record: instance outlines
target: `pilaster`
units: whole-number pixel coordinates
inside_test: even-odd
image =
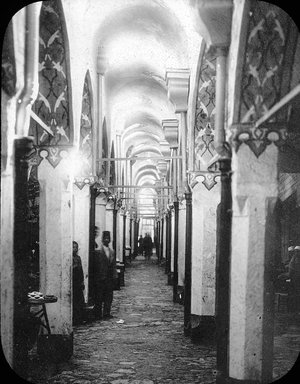
[[[178,224],[178,286],[182,287],[184,286],[185,266],[185,240],[186,230],[185,232],[186,226],[186,205],[185,200],[184,200],[179,203]]]
[[[277,148],[271,144],[260,156],[258,160],[249,147],[242,145],[237,153],[233,153],[232,164],[233,173],[232,182],[233,209],[232,216],[231,288],[230,295],[229,361],[229,374],[230,378],[241,380],[255,380],[261,382],[272,382],[273,310],[273,297],[268,270],[271,256],[266,244],[272,243],[272,232],[269,227],[268,217],[272,214],[277,197]]]
[[[70,177],[70,162],[68,158],[68,153],[64,151],[60,151],[61,159],[55,168],[46,160],[47,154],[47,150],[43,150],[39,153],[42,159],[38,169],[38,177],[40,184],[40,284],[40,290],[45,294],[57,296],[58,302],[48,305],[47,309],[52,335],[61,335],[64,345],[59,348],[65,349],[65,358],[72,352],[72,295],[71,291],[72,273],[72,242],[73,238],[72,217],[72,203],[73,181]]]
[[[203,176],[199,175],[195,177],[193,184],[192,203],[193,208],[192,227],[192,279],[191,320],[191,337],[196,340],[206,337],[210,334],[213,334],[215,330],[214,321],[215,314],[216,276],[216,245],[217,207],[220,202],[220,183],[216,183],[210,188],[210,184],[203,182]]]

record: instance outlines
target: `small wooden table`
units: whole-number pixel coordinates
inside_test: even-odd
[[[41,309],[36,312],[33,313],[35,317],[39,319],[41,324],[39,324],[47,330],[48,334],[51,334],[51,331],[47,314],[46,305],[48,303],[52,303],[57,302],[57,297],[53,296],[51,298],[47,298],[47,297],[39,299],[34,299],[28,298],[28,303],[32,306],[41,306]]]

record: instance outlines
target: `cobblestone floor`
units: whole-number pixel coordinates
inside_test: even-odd
[[[193,344],[189,338],[183,335],[183,306],[172,301],[172,287],[167,285],[167,279],[162,267],[158,266],[154,260],[147,262],[139,257],[125,271],[125,286],[119,291],[115,291],[112,312],[114,318],[108,321],[94,321],[74,328],[74,355],[67,363],[59,364],[38,364],[32,369],[30,381],[37,384],[88,384],[92,383],[107,384],[189,384],[200,383],[204,384],[215,383],[216,354],[214,344],[202,345]],[[275,349],[274,378],[278,378],[287,372],[291,367],[296,359],[300,344],[300,335],[299,318],[287,321],[287,315],[279,314],[276,321],[274,349]]]

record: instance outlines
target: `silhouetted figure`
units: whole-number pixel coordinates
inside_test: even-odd
[[[113,317],[110,312],[113,299],[114,280],[117,279],[116,261],[115,252],[112,248],[109,247],[110,239],[110,231],[103,231],[102,238],[102,243],[99,248],[95,250],[94,255],[94,302],[95,303],[94,310],[96,319],[108,319]]]
[[[81,323],[83,319],[84,313],[84,297],[83,293],[84,287],[84,277],[82,265],[81,258],[78,254],[78,243],[75,241],[73,241],[73,299],[73,324],[75,325]]]
[[[143,239],[141,234],[138,240],[138,254],[139,254],[143,255],[144,251],[143,244]]]
[[[145,256],[146,260],[150,260],[150,257],[152,254],[153,243],[150,234],[146,233],[145,237],[143,241],[143,245],[145,252]]]

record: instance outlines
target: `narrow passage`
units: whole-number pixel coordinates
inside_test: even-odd
[[[194,345],[189,338],[183,335],[183,306],[172,301],[172,287],[167,285],[167,278],[164,272],[164,268],[156,264],[155,254],[150,261],[145,261],[143,257],[139,257],[125,270],[125,286],[119,291],[115,291],[112,309],[113,319],[106,321],[96,321],[74,328],[74,354],[70,361],[54,368],[47,379],[32,380],[36,383],[64,384],[68,383],[79,384],[99,383],[120,384],[156,384],[175,383],[179,384],[208,383],[215,383],[215,345]]]

